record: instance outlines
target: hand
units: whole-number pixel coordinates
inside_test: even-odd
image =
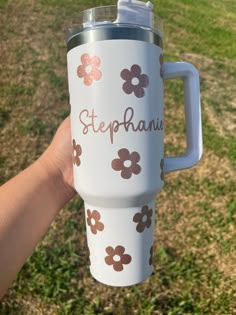
[[[58,129],[51,143],[48,148],[40,158],[39,160],[48,170],[50,174],[52,170],[56,171],[60,176],[64,183],[66,188],[71,196],[72,198],[76,193],[74,186],[73,172],[72,155],[71,128],[70,125],[70,116],[68,116],[61,124]]]

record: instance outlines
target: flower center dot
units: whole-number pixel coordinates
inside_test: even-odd
[[[91,218],[91,225],[95,226],[94,225],[96,224],[96,220],[93,218]]]
[[[85,71],[88,75],[92,70],[92,66],[91,65],[87,65],[85,69]]]
[[[132,85],[138,85],[139,83],[139,79],[136,77],[134,77],[131,82],[132,82]]]
[[[147,220],[147,215],[144,215],[142,218],[142,222],[145,223]]]
[[[128,160],[124,161],[123,165],[124,163],[124,167],[128,168],[128,166],[129,168],[132,164],[131,160]]]
[[[119,255],[115,255],[113,258],[113,259],[115,262],[119,262],[120,260],[120,256]]]

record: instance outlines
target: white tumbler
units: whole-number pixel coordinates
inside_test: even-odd
[[[71,111],[71,122],[75,187],[80,196],[84,198],[88,247],[90,252],[90,270],[95,279],[105,284],[116,286],[129,286],[143,281],[153,273],[152,252],[154,239],[155,199],[163,186],[164,173],[191,167],[199,161],[202,153],[202,141],[199,78],[197,70],[191,64],[184,62],[163,63],[163,37],[161,20],[152,13],[153,5],[149,2],[121,0],[117,6],[99,7],[83,11],[79,17],[78,25],[69,29],[67,37],[67,48],[68,76]],[[184,88],[185,113],[187,140],[187,149],[184,155],[175,157],[164,157],[163,138],[164,123],[163,116],[163,80],[182,77]]]

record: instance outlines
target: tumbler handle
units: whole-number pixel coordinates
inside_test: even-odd
[[[202,143],[202,128],[201,115],[200,92],[199,77],[198,72],[195,67],[191,64],[186,62],[165,62],[164,65],[164,79],[182,78],[184,85],[184,95],[185,115],[186,131],[187,135],[186,139],[187,143],[187,148],[185,154],[175,157],[164,157],[164,171],[165,173],[192,167],[199,161],[202,155],[203,146]]]

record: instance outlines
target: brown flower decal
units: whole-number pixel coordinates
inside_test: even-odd
[[[112,161],[112,166],[113,170],[117,171],[121,171],[121,177],[125,179],[127,179],[131,178],[132,174],[138,174],[141,172],[141,168],[139,164],[136,164],[140,161],[140,157],[139,153],[134,151],[135,152],[130,153],[128,149],[124,148],[123,148],[118,151],[118,154],[119,158]]]
[[[137,232],[141,233],[143,232],[145,228],[149,228],[151,225],[152,221],[151,217],[152,218],[153,211],[152,209],[148,209],[148,206],[146,205],[142,207],[141,213],[136,213],[133,218],[133,221],[137,223],[138,223],[136,227]]]
[[[101,79],[102,74],[100,70],[97,68],[100,66],[101,62],[100,58],[96,56],[91,57],[86,53],[82,55],[81,58],[82,65],[78,66],[77,70],[77,74],[79,78],[84,78],[84,83],[86,86],[90,86],[92,84],[93,80],[96,80],[97,81]]]
[[[122,70],[121,74],[121,78],[125,80],[126,81],[123,85],[123,89],[126,94],[129,94],[134,93],[137,98],[141,98],[145,95],[144,88],[146,88],[147,87],[149,83],[149,79],[147,75],[145,74],[141,74],[141,67],[135,64],[131,66],[131,70],[126,69]]]
[[[96,210],[95,210],[91,213],[90,209],[88,209],[87,212],[87,222],[88,226],[90,226],[91,231],[93,234],[97,234],[97,231],[103,231],[104,229],[104,224],[101,222],[100,221],[101,216],[99,212]]]
[[[153,263],[153,245],[150,250],[150,254],[149,265],[152,265]]]
[[[161,180],[164,181],[164,159],[161,159],[160,166],[161,170],[161,174],[160,177],[161,175]]]
[[[163,54],[160,54],[159,60],[160,66],[160,75],[163,80],[164,77],[164,67],[163,69],[164,59]]]
[[[80,159],[80,155],[82,154],[82,150],[80,145],[75,143],[77,142],[73,139],[73,154],[72,158],[73,164],[77,164],[75,165],[79,166],[81,162]]]
[[[124,264],[128,264],[130,263],[132,259],[130,255],[126,254],[123,253],[125,253],[125,249],[124,247],[119,245],[114,249],[114,248],[110,246],[106,248],[106,253],[107,251],[108,256],[105,257],[105,263],[108,265],[113,265],[113,269],[118,272],[122,271],[124,267],[123,266]]]

